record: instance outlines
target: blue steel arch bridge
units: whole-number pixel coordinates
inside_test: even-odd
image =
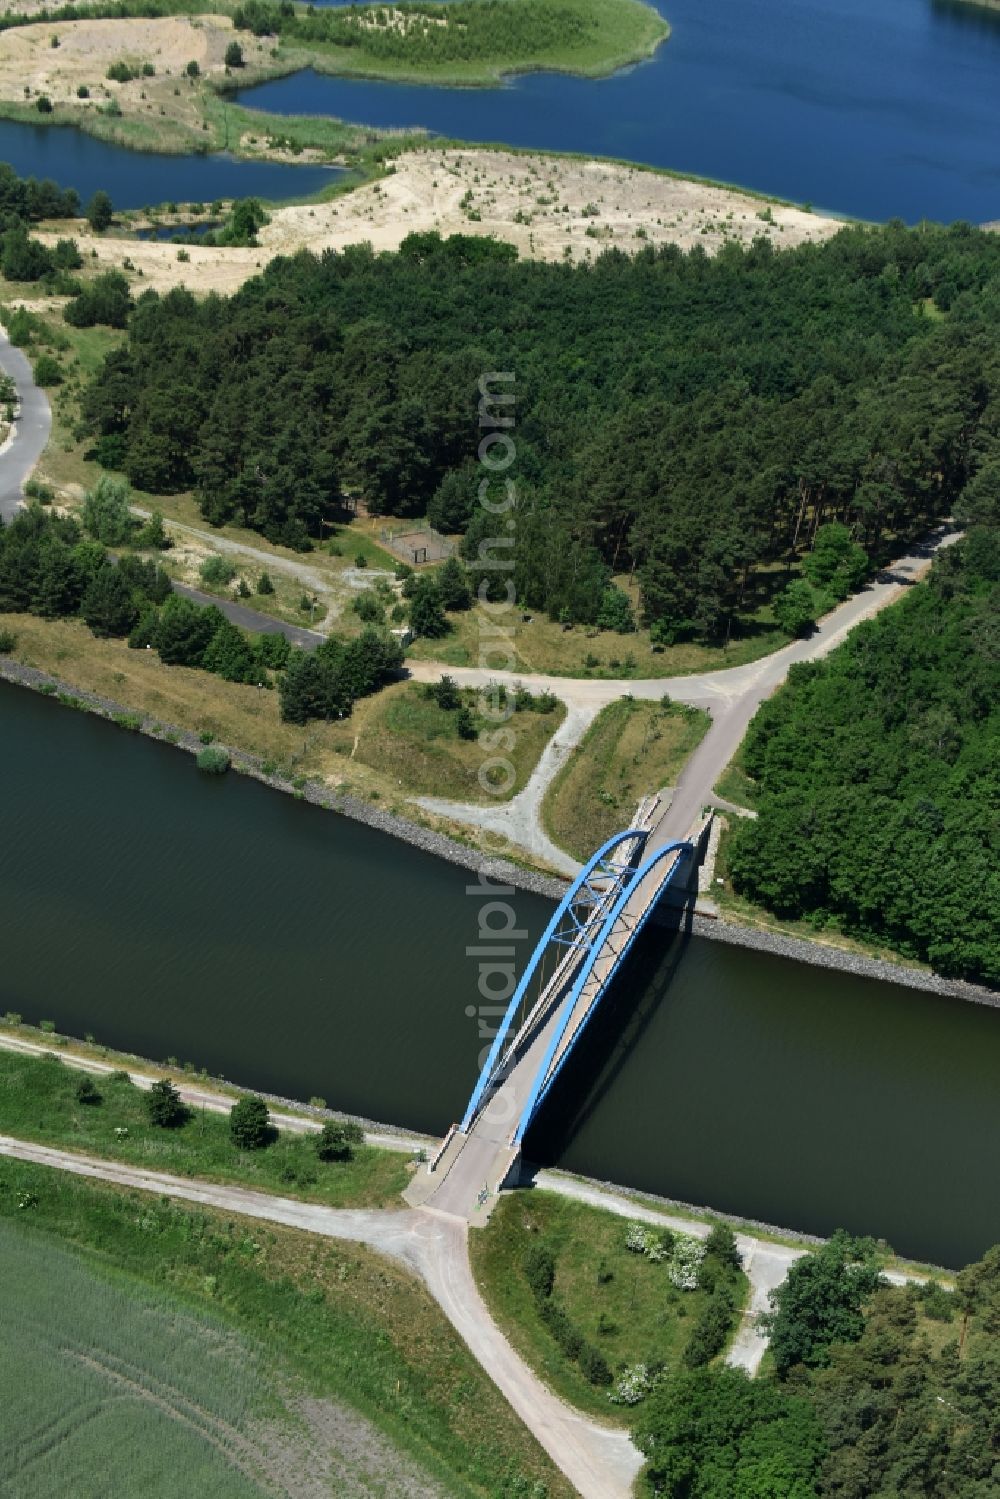
[[[708,822],[700,823],[687,839],[676,841],[658,837],[656,798],[637,814],[636,824],[608,840],[591,858],[567,890],[537,944],[506,1009],[460,1123],[452,1127],[439,1151],[406,1193],[410,1200],[474,1221],[485,1219],[500,1187],[516,1179],[524,1137],[613,983],[635,940],[670,887],[686,891],[696,868]]]

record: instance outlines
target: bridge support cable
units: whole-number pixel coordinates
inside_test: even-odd
[[[504,1014],[458,1130],[466,1134],[494,1084],[499,1078],[510,1056],[510,1048],[504,1054],[504,1047],[513,1029],[512,1046],[537,1017],[542,1001],[549,998],[569,965],[601,926],[604,915],[616,902],[621,891],[629,885],[649,835],[649,829],[632,828],[612,837],[596,852],[570,886],[540,938]],[[551,978],[543,984],[523,1024],[514,1028],[533,982],[541,976],[550,950],[558,956]]]
[[[511,1140],[512,1146],[520,1146],[526,1131],[580,1035],[591,1018],[623,959],[654,908],[664,888],[686,859],[695,853],[695,845],[687,841],[676,841],[663,846],[637,870],[618,893],[610,910],[603,921],[597,940],[591,943],[584,963],[562,1005],[560,1015]],[[576,1012],[602,952],[608,953],[612,960],[603,974],[594,983],[593,989],[566,1045],[562,1045],[572,1018]],[[669,857],[672,861],[662,877],[653,882],[644,901],[640,894],[643,885]],[[637,896],[641,896],[634,911],[629,909]],[[615,947],[611,945],[613,936],[618,938]]]

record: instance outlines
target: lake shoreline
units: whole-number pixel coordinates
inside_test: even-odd
[[[570,884],[565,878],[526,867],[502,856],[486,854],[450,836],[374,806],[354,796],[340,796],[314,781],[298,788],[276,774],[265,772],[259,759],[239,749],[220,745],[229,752],[234,770],[275,790],[323,809],[340,814],[491,882],[501,893],[517,890],[559,902]],[[1000,1010],[1000,992],[856,952],[694,911],[677,912],[667,909],[655,913],[653,923],[694,936],[810,965]],[[195,733],[163,723],[148,713],[139,714],[107,698],[66,683],[37,668],[0,656],[0,680],[55,698],[65,706],[95,714],[113,724],[196,756],[205,747]]]

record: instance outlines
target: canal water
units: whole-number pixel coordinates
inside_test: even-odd
[[[551,74],[524,75],[500,89],[476,90],[374,83],[306,73],[240,92],[238,102],[278,114],[320,113],[378,127],[422,127],[456,139],[618,157],[725,181],[864,218],[984,222],[1000,215],[1000,14],[953,0],[704,0],[661,0],[658,7],[673,28],[670,38],[647,63],[600,82]]]
[[[0,1008],[160,1060],[173,1056],[246,1085],[304,1099],[317,1094],[336,1107],[413,1128],[441,1132],[460,1113],[475,1077],[479,1049],[476,945],[484,902],[473,876],[384,835],[236,777],[200,777],[190,757],[0,682]],[[1000,1013],[718,944],[651,931],[583,1049],[565,1071],[529,1142],[532,1157],[667,1195],[817,1233],[842,1225],[883,1236],[903,1252],[956,1266],[1000,1239],[996,1163],[1000,1156]],[[518,895],[518,963],[524,962],[550,911],[545,900]]]

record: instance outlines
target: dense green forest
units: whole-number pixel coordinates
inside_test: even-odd
[[[838,1234],[821,1250],[796,1263],[772,1300],[772,1370],[751,1381],[742,1371],[718,1364],[668,1373],[639,1409],[633,1435],[648,1461],[641,1481],[645,1492],[673,1499],[995,1499],[1000,1486],[1000,1247],[960,1273],[954,1294],[937,1285],[893,1287],[878,1276],[873,1243]]]
[[[915,586],[900,604],[854,630],[845,643],[822,661],[793,667],[787,685],[758,711],[744,746],[744,766],[759,785],[757,820],[740,823],[729,858],[735,888],[783,916],[805,916],[820,925],[830,919],[849,932],[885,941],[905,954],[930,962],[938,972],[1000,984],[1000,527],[1000,461],[984,461],[966,495],[965,512],[973,525],[963,540],[940,557],[927,584]]]
[[[988,447],[1000,384],[1000,240],[966,226],[909,230],[895,223],[882,229],[847,228],[830,242],[778,253],[762,240],[746,250],[730,244],[715,258],[674,248],[602,254],[592,265],[517,263],[513,249],[481,239],[413,235],[392,255],[364,248],[277,260],[229,300],[147,292],[135,305],[125,346],[111,355],[83,403],[98,456],[153,493],[194,489],[206,519],[248,524],[276,541],[308,547],[348,491],[360,494],[374,514],[424,515],[446,532],[466,531],[464,551],[474,569],[496,523],[478,504],[478,380],[487,371],[515,372],[516,591],[519,602],[566,620],[594,623],[610,572],[636,571],[646,619],[660,639],[725,636],[752,580],[782,593],[818,532],[828,522],[842,523],[873,561],[950,510]],[[825,600],[818,591],[804,600],[814,616]]]

